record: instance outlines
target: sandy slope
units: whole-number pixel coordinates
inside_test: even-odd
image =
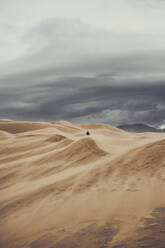
[[[165,200],[164,196],[165,184],[165,135],[153,133],[138,134],[126,132],[111,126],[102,124],[90,124],[76,126],[66,121],[47,123],[15,122],[1,119],[0,124],[0,248],[74,248],[81,247],[85,248],[126,247],[165,247],[165,241],[164,233],[165,227]],[[85,135],[87,128],[91,133],[90,137]]]

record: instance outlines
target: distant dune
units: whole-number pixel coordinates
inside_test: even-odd
[[[30,122],[14,122],[7,120],[4,120],[0,121],[0,130],[7,131],[5,132],[12,133],[19,133],[26,132],[30,131],[37,130],[48,127],[51,127],[52,125],[48,123],[44,123]]]
[[[9,120],[0,120],[0,248],[114,248],[165,247],[165,200],[164,196],[165,188],[165,133],[137,133],[129,132],[104,124],[82,124],[77,126],[66,121],[55,121],[50,123],[38,122],[17,122]],[[86,130],[90,130],[90,136],[86,135]]]

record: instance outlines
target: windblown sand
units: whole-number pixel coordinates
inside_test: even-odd
[[[15,122],[7,120],[0,120],[0,248],[97,248],[152,247],[165,247],[165,134],[146,133],[139,134],[126,132],[111,126],[102,124],[87,124],[77,126],[65,121],[47,123]],[[90,131],[91,135],[86,137],[86,130]]]

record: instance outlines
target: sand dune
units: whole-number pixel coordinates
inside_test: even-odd
[[[7,120],[8,121],[5,120],[1,121],[0,122],[0,130],[7,131],[5,132],[12,133],[20,133],[29,131],[36,130],[48,127],[51,127],[52,125],[48,123],[40,123],[24,122],[14,122]]]
[[[0,131],[0,141],[2,141],[6,139],[12,138],[13,136],[9,133],[4,131]]]
[[[55,125],[53,126],[57,128],[55,129],[57,129],[64,132],[71,133],[76,133],[81,131],[81,129],[79,127],[72,124],[66,121],[58,121],[54,122],[50,122]]]
[[[5,120],[0,120],[0,248],[101,248],[116,247],[121,248],[128,247],[164,247],[165,243],[164,231],[165,227],[165,201],[164,197],[165,183],[165,158],[164,154],[165,144],[165,134],[149,133],[142,134],[128,133],[117,128],[103,124],[84,124],[76,126],[66,121],[61,121],[49,123],[17,122]],[[86,130],[90,130],[91,135],[86,137]]]
[[[9,122],[14,122],[12,120],[6,119],[0,119],[0,123],[6,122],[4,123]]]
[[[82,124],[78,126],[85,129],[89,129],[91,130],[95,129],[96,130],[98,129],[105,130],[103,129],[111,131],[112,133],[112,131],[121,133],[122,131],[122,130],[112,126],[105,124]]]

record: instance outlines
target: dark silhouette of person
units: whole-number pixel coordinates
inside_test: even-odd
[[[86,135],[88,135],[89,137],[90,133],[89,130],[88,132],[87,130]]]

